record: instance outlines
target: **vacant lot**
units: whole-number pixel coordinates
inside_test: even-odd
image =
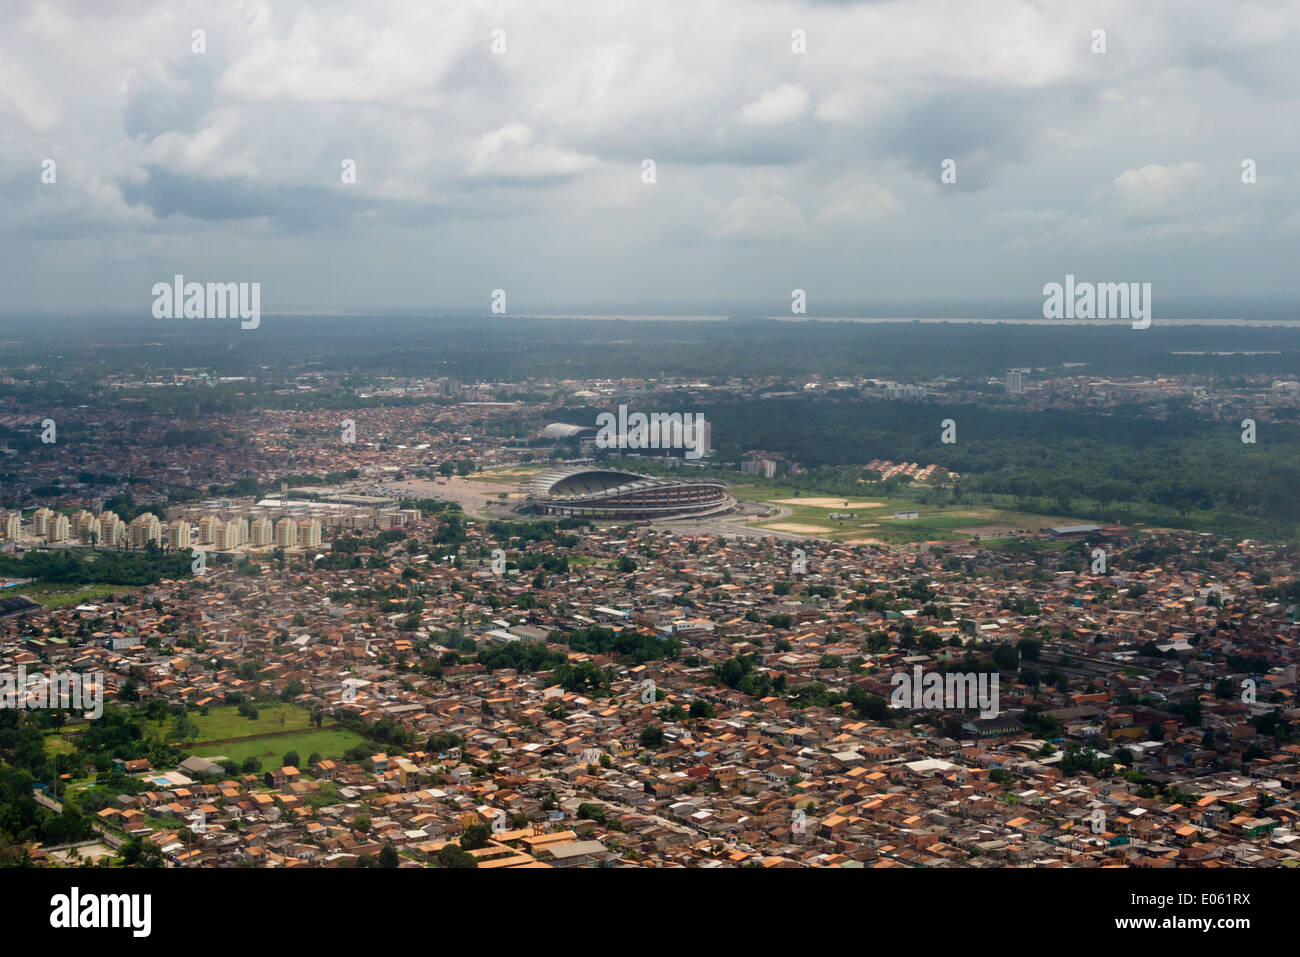
[[[774,530],[807,535],[817,535],[825,530],[822,526],[783,522],[763,525],[762,527]]]
[[[263,769],[280,766],[284,755],[289,751],[297,751],[304,766],[312,753],[319,753],[323,759],[340,759],[346,751],[363,743],[365,739],[354,732],[344,729],[304,731],[294,734],[242,739],[238,742],[194,747],[191,752],[201,757],[224,756],[241,765],[248,757],[256,757],[261,761]],[[383,750],[381,746],[376,746],[375,751]]]
[[[769,501],[779,504],[817,507],[826,509],[861,508],[869,508],[882,507],[883,503],[875,501],[845,500],[827,497],[794,497],[788,498],[769,499]]]
[[[919,500],[923,493],[906,491],[874,496],[874,500],[858,500],[828,497],[796,495],[791,487],[736,484],[729,490],[739,498],[784,506],[792,513],[767,522],[759,521],[757,527],[854,544],[896,544],[931,541],[964,542],[977,535],[982,539],[1009,537],[1023,531],[1034,533],[1046,527],[1079,523],[1079,519],[1067,516],[1031,514],[978,505],[924,504]],[[895,519],[894,514],[907,511],[920,513],[917,519]],[[853,512],[853,518],[830,518],[831,513]]]
[[[354,732],[339,728],[318,729],[311,723],[309,711],[294,705],[275,702],[257,704],[258,718],[254,720],[238,714],[237,706],[225,705],[210,708],[205,716],[192,711],[189,717],[200,726],[198,736],[181,744],[184,750],[202,757],[224,756],[241,764],[249,757],[257,757],[265,767],[278,766],[285,752],[296,750],[304,763],[312,752],[319,752],[323,758],[339,758],[346,751],[362,743],[365,738]],[[171,730],[173,720],[170,716],[165,722],[150,722],[149,729],[165,735]]]
[[[223,705],[211,707],[206,715],[192,711],[188,717],[199,726],[199,734],[191,740],[199,742],[222,739],[238,738],[283,731],[311,729],[310,712],[296,705],[278,703],[256,704],[259,714],[256,720],[239,715],[235,705]],[[164,722],[148,722],[149,729],[164,735],[171,729],[173,719],[169,716]]]
[[[544,470],[545,466],[517,466],[474,473],[466,478],[471,481],[508,485],[518,485],[528,478]]]
[[[133,586],[100,584],[61,584],[45,583],[28,585],[8,591],[10,593],[17,592],[49,608],[54,608],[77,604],[92,603],[106,595],[130,592]]]

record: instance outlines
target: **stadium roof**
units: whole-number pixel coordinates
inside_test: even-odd
[[[605,496],[658,487],[716,483],[700,483],[678,479],[664,480],[615,469],[586,467],[568,467],[549,470],[536,474],[527,482],[525,490],[527,499],[583,499],[594,495]]]
[[[594,428],[565,423],[550,423],[543,430],[543,435],[549,438],[571,438],[580,435],[585,432],[596,432]]]

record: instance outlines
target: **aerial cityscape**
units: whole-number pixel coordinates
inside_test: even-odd
[[[1294,124],[1296,9],[1253,2],[1055,4],[929,0],[682,5],[441,2],[158,4],[116,9],[33,3],[10,8],[0,70],[0,605],[0,865],[36,879],[22,890],[48,927],[172,935],[191,879],[239,895],[241,871],[276,872],[273,899],[317,872],[485,870],[834,870],[925,872],[1039,910],[1076,892],[1002,883],[1025,871],[1124,873],[1091,910],[1099,928],[1241,930],[1279,910],[1281,879],[1300,870],[1300,245]],[[392,903],[424,886],[395,874],[356,899]],[[922,921],[923,895],[869,884]]]

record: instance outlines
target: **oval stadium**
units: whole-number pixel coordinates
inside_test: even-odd
[[[736,503],[727,493],[725,483],[709,480],[679,479],[662,479],[614,469],[583,467],[571,467],[545,471],[533,476],[525,485],[525,508],[537,514],[631,520],[649,520],[717,514],[729,510]]]

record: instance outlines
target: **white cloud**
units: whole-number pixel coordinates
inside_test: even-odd
[[[902,203],[895,194],[873,182],[858,179],[841,181],[830,188],[828,192],[831,198],[821,207],[816,218],[818,224],[828,226],[863,224],[894,216],[902,212]]]
[[[1172,217],[1193,207],[1199,207],[1210,184],[1206,166],[1199,162],[1185,162],[1173,165],[1148,164],[1140,168],[1126,170],[1113,180],[1118,207],[1124,215],[1148,220]]]
[[[789,123],[801,118],[808,110],[810,100],[807,91],[796,85],[786,84],[762,94],[757,101],[744,105],[740,115],[742,122],[754,125],[771,125]]]
[[[802,212],[795,204],[781,196],[768,194],[746,194],[737,197],[728,204],[714,233],[716,239],[730,242],[757,243],[797,241],[803,238],[806,226]]]
[[[698,245],[758,242],[825,262],[865,259],[881,233],[917,254],[872,278],[881,295],[964,293],[969,282],[936,289],[923,250],[956,247],[987,290],[1018,286],[1025,270],[1057,275],[1062,253],[1073,246],[1143,275],[1203,243],[1194,282],[1291,289],[1297,280],[1273,263],[1300,255],[1300,228],[1291,210],[1300,145],[1291,117],[1300,89],[1292,52],[1300,33],[1300,8],[1261,0],[1204,0],[1190,19],[1179,0],[1101,0],[1095,5],[955,0],[870,3],[729,0],[683,5],[667,19],[652,0],[370,0],[363,8],[340,0],[248,0],[223,7],[195,0],[122,0],[113,4],[27,4],[12,9],[0,40],[0,275],[12,309],[54,290],[98,303],[117,280],[107,252],[157,272],[182,251],[246,263],[268,279],[330,269],[329,287],[360,303],[378,280],[363,258],[353,268],[338,254],[342,221],[358,223],[376,260],[396,264],[414,247],[439,263],[418,275],[441,289],[474,291],[513,263],[562,296],[618,299],[632,261],[644,275],[681,277],[664,295],[687,297],[760,282],[764,267],[742,252],[713,269],[700,265]],[[39,185],[39,161],[59,160],[58,186]],[[808,31],[808,54],[792,54],[787,40],[793,25]],[[1259,184],[1240,184],[1240,160],[1259,160]],[[941,161],[958,159],[958,185],[938,184]],[[1090,53],[1090,31],[1105,24],[1109,53]],[[830,298],[859,286],[847,271],[822,293]],[[208,53],[190,53],[190,29],[208,30]],[[340,160],[357,160],[357,184],[339,183]],[[643,158],[658,161],[658,183],[639,182]],[[507,30],[508,53],[490,52],[494,28]],[[1278,240],[1265,257],[1250,240],[1264,233]],[[385,290],[406,283],[397,264],[383,278]],[[238,213],[222,215],[228,194],[242,198]],[[513,246],[493,226],[508,217]],[[563,284],[580,269],[582,294]]]
[[[480,137],[470,150],[468,169],[470,175],[524,178],[536,178],[568,175],[579,172],[596,164],[594,158],[534,142],[534,133],[523,123],[511,123]]]

